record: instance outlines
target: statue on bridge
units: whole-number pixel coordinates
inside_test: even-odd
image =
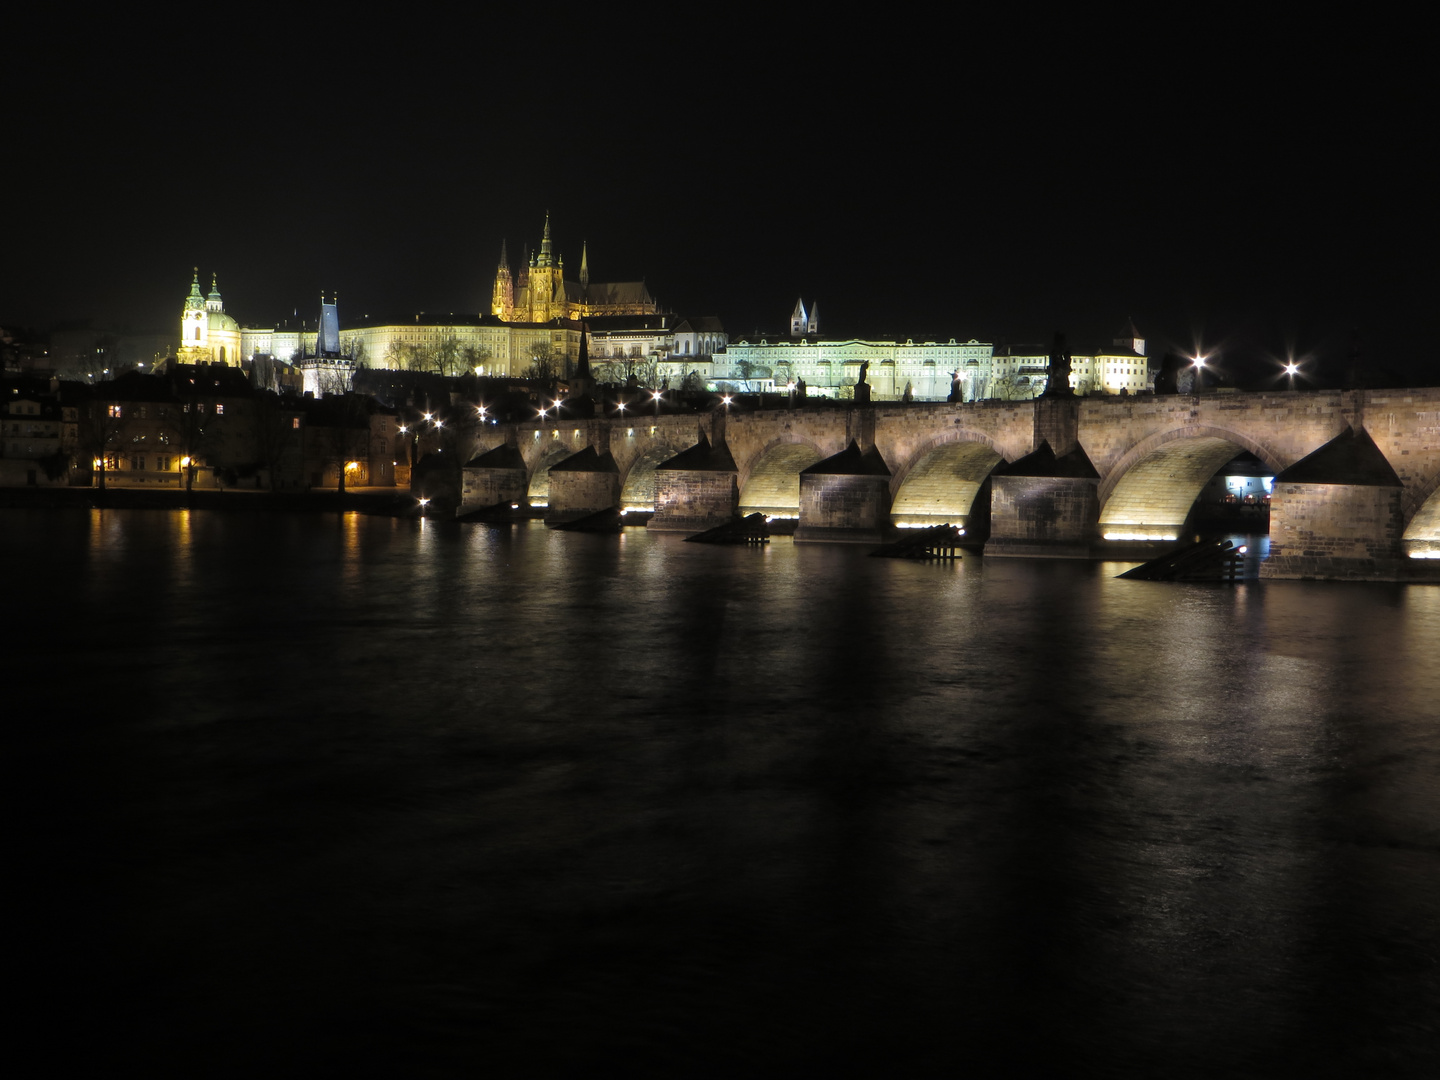
[[[1067,350],[1064,333],[1057,332],[1054,337],[1054,343],[1049,357],[1046,386],[1042,396],[1047,397],[1074,397],[1075,393],[1070,384],[1072,365],[1070,355]]]
[[[869,361],[865,360],[861,364],[857,382],[854,389],[854,399],[857,404],[869,404],[871,399],[871,388],[867,381]]]

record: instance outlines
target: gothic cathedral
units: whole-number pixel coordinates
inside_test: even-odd
[[[582,247],[579,281],[565,281],[563,274],[563,257],[554,254],[548,213],[539,252],[531,255],[516,277],[512,277],[504,241],[492,294],[491,313],[509,323],[547,323],[557,319],[580,320],[606,316],[657,314],[658,306],[643,282],[593,283],[589,279],[588,252]]]

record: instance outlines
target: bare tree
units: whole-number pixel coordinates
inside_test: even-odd
[[[527,372],[527,378],[540,380],[549,383],[555,379],[557,368],[557,363],[553,347],[548,343],[537,343],[532,345],[530,351],[532,359]]]
[[[755,370],[755,366],[753,362],[747,359],[740,359],[736,365],[738,369],[745,388],[745,392],[750,393],[750,380]]]
[[[270,473],[270,491],[276,490],[277,475],[281,470],[286,453],[299,446],[298,411],[284,408],[281,399],[274,393],[261,391],[254,399],[255,409],[256,442],[261,461]]]
[[[388,344],[383,361],[386,367],[393,370],[422,370],[426,361],[423,346],[410,344],[392,339]]]
[[[466,372],[480,373],[477,369],[487,369],[491,367],[493,360],[491,350],[486,346],[466,345],[460,349],[461,362]]]
[[[106,488],[106,471],[112,459],[117,466],[123,443],[123,435],[128,405],[117,400],[108,382],[94,388],[96,394],[79,410],[77,432],[79,448],[97,463],[98,475],[97,488],[103,492]]]

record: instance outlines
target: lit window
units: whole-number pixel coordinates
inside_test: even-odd
[[[292,429],[299,429],[300,425],[300,419],[298,416],[292,418]]]
[[[113,418],[122,418],[122,406],[118,405],[110,405],[108,408],[108,415]]]
[[[224,411],[224,405],[221,403],[217,403],[215,406],[215,413],[218,415],[223,415]]]

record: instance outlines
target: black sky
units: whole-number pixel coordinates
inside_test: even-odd
[[[274,25],[198,20],[197,27],[116,22],[75,41],[70,27],[36,33],[7,68],[6,252],[0,276],[0,322],[36,326],[82,318],[139,329],[172,325],[194,266],[219,275],[228,310],[245,323],[313,313],[321,290],[339,293],[342,315],[477,311],[486,305],[502,237],[514,258],[537,240],[546,210],[572,277],[585,240],[595,280],[645,279],[663,304],[689,314],[719,314],[732,334],[783,326],[797,296],[819,300],[827,333],[1037,342],[1064,328],[1076,349],[1107,339],[1132,315],[1156,351],[1200,347],[1252,366],[1290,349],[1336,359],[1357,339],[1369,357],[1411,377],[1427,377],[1436,280],[1433,85],[1390,30],[1183,24],[1183,13],[1154,24],[1047,22],[1034,12],[983,21],[953,9],[942,24],[839,23],[838,13],[751,22],[719,10],[686,19],[633,10],[622,29],[549,15],[499,25],[489,16],[454,25],[333,25],[336,13]],[[179,49],[196,40],[217,42],[212,65],[184,62]]]

